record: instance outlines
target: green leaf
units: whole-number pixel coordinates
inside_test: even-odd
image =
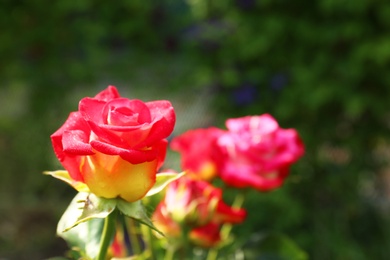
[[[156,175],[156,182],[152,188],[146,195],[147,196],[151,196],[159,192],[165,188],[168,184],[177,179],[181,177],[185,174],[185,172],[179,173],[173,173],[167,172],[165,173],[160,173]]]
[[[92,258],[96,257],[99,251],[100,245],[100,239],[102,232],[104,221],[104,219],[98,218],[94,218],[87,222],[83,222],[76,226],[75,225],[79,220],[80,217],[83,213],[83,209],[80,208],[80,201],[86,201],[90,194],[81,192],[77,194],[61,218],[58,224],[57,229],[57,235],[65,240],[68,244],[70,248],[75,251],[79,251],[80,255],[86,256],[86,255]],[[84,257],[81,259],[88,259],[90,258]],[[68,227],[74,227],[71,229]]]
[[[254,237],[250,240],[245,248],[245,255],[249,258],[254,258],[262,260],[270,259],[277,260],[307,260],[308,256],[295,242],[286,236],[282,234],[266,234],[268,235]]]
[[[153,224],[146,212],[146,210],[141,201],[141,200],[133,202],[128,202],[124,200],[118,198],[117,203],[117,208],[125,215],[134,219],[142,224],[146,225],[154,230],[160,234],[164,236]]]
[[[86,184],[81,182],[75,181],[71,178],[68,172],[64,170],[58,170],[56,171],[48,171],[42,172],[47,175],[51,175],[51,176],[67,183],[80,192],[91,192]]]

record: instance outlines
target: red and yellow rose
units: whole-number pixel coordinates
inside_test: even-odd
[[[138,200],[145,196],[155,183],[157,170],[161,167],[165,157],[167,145],[165,138],[169,136],[173,130],[175,122],[175,112],[170,102],[165,100],[145,102],[135,99],[122,98],[115,87],[110,86],[92,98],[83,98],[79,103],[79,110],[71,113],[63,126],[51,135],[52,144],[56,155],[74,183],[83,183],[88,187],[89,191],[100,197],[109,198],[120,197],[130,202]]]

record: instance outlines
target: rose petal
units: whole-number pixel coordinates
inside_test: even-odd
[[[151,122],[151,114],[148,108],[145,103],[139,100],[135,99],[131,100],[126,98],[117,98],[107,103],[104,108],[102,112],[102,116],[108,120],[104,122],[110,125],[123,126],[127,126],[125,123],[124,118],[130,119],[130,118],[134,121],[129,122],[128,126],[138,125]]]
[[[165,234],[170,237],[179,237],[181,232],[181,230],[179,224],[171,219],[168,215],[165,206],[164,202],[162,200],[157,206],[152,216],[152,219],[153,223],[159,230]]]
[[[94,155],[85,157],[85,161],[82,165],[82,170],[85,181],[92,193],[105,198],[113,198],[120,197],[130,202],[138,200],[145,196],[148,191],[152,188],[156,180],[156,171],[157,161],[145,162],[138,164],[132,164],[118,156],[114,156],[101,153],[97,153]]]
[[[247,215],[245,210],[240,208],[238,209],[230,207],[221,200],[217,205],[215,216],[215,221],[219,223],[240,223],[244,221]]]
[[[96,95],[94,98],[100,100],[104,101],[108,101],[113,99],[118,98],[120,97],[119,93],[115,86],[111,86],[110,84],[110,86]]]
[[[105,106],[107,102],[100,100],[92,98],[83,98],[79,103],[79,110],[82,115],[87,122],[93,122],[96,124],[100,124],[105,123],[103,120],[102,113],[103,109]]]
[[[211,222],[206,225],[192,229],[189,235],[192,242],[199,246],[201,246],[207,248],[216,246],[221,240],[220,229],[220,225],[216,223]]]
[[[247,131],[258,134],[265,135],[270,133],[274,131],[279,127],[277,122],[270,114],[264,114],[260,116],[246,116],[246,117],[227,119],[226,124],[227,128],[232,132],[238,132]]]
[[[150,113],[148,108],[142,101],[136,100],[130,100],[123,98],[119,98],[106,103],[101,101],[88,98],[86,98],[80,101],[79,109],[85,119],[89,124],[92,130],[101,141],[115,145],[123,148],[130,147],[128,148],[138,147],[140,142],[143,142],[148,135],[151,127],[146,121],[150,121]],[[115,107],[121,108],[126,107],[138,113],[137,120],[143,121],[135,125],[113,125],[108,123],[116,123],[120,120],[117,118],[113,118],[114,122],[110,122],[110,107],[115,110]],[[139,147],[141,148],[147,145],[144,145]]]
[[[75,181],[79,181],[83,182],[83,178],[80,172],[79,165],[80,167],[80,157],[68,153],[64,151],[63,136],[64,132],[69,132],[75,130],[83,132],[87,135],[90,131],[88,124],[84,120],[82,116],[79,112],[72,112],[69,116],[65,123],[54,133],[51,136],[52,143],[54,151],[61,163]],[[82,150],[88,152],[85,154],[90,154],[89,149],[85,146]],[[77,141],[80,142],[80,140]]]
[[[124,159],[133,164],[138,164],[147,161],[151,161],[155,159],[156,159],[157,153],[155,150],[138,150],[126,149],[122,148],[97,140],[91,140],[91,145],[95,150],[108,155],[118,155],[122,157]]]
[[[155,150],[157,154],[157,158],[156,158],[158,163],[157,165],[157,169],[160,169],[164,162],[166,155],[168,143],[169,142],[165,139],[163,139],[157,142],[153,145],[153,150]]]
[[[81,130],[68,130],[63,132],[62,139],[63,151],[66,153],[70,154],[79,155],[89,155],[94,154],[94,153],[90,144],[88,143],[89,135],[83,131]]]
[[[117,135],[108,130],[107,130],[99,126],[104,125],[102,115],[102,111],[106,104],[106,102],[99,100],[89,98],[85,98],[80,101],[79,106],[79,110],[84,119],[88,124],[91,129],[100,140],[108,143],[117,145],[121,147],[125,147],[126,143]]]
[[[279,168],[278,171],[260,174],[250,169],[246,170],[238,169],[233,167],[229,169],[223,169],[221,175],[220,175],[224,182],[229,185],[234,187],[241,188],[252,187],[260,191],[266,191],[280,187],[283,183],[284,179],[288,174],[288,167]],[[238,171],[241,174],[237,174]]]
[[[169,101],[162,100],[158,101],[147,102],[146,104],[150,110],[152,117],[152,128],[150,131],[149,135],[146,140],[137,145],[137,147],[149,146],[157,141],[165,138],[169,136],[172,132],[174,128],[176,117],[173,107]]]
[[[216,150],[216,144],[217,138],[221,136],[225,131],[222,130],[215,127],[209,127],[211,128],[190,130],[176,137],[171,141],[170,146],[172,150],[180,152],[181,156],[181,165],[184,170],[188,170],[205,180],[210,180],[217,174],[214,160],[217,155],[215,154]]]

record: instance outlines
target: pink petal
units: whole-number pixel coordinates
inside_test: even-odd
[[[152,128],[147,139],[136,146],[138,147],[149,146],[154,143],[169,136],[172,132],[174,128],[176,117],[173,107],[169,101],[162,100],[158,101],[147,102],[146,104],[150,110],[150,113],[152,117]]]
[[[113,99],[118,98],[120,97],[119,93],[116,88],[117,87],[112,86],[108,86],[106,89],[97,94],[94,98],[100,100],[104,101],[108,101]]]
[[[63,150],[65,153],[77,155],[90,155],[94,154],[94,153],[91,146],[88,142],[89,136],[89,132],[88,134],[81,130],[68,130],[63,133],[62,140]]]

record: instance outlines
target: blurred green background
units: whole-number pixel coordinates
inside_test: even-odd
[[[286,234],[308,253],[311,259],[388,259],[390,250],[390,2],[383,0],[320,0],[316,1],[256,0],[200,0],[120,1],[82,0],[76,1],[2,0],[0,7],[0,259],[40,259],[63,254],[67,248],[64,242],[55,237],[56,223],[76,192],[65,184],[41,174],[45,170],[62,169],[52,151],[49,136],[60,127],[82,97],[92,96],[109,85],[116,85],[123,96],[145,100],[168,99],[174,104],[178,117],[175,136],[192,127],[223,126],[226,118],[265,113],[273,114],[283,128],[296,128],[303,138],[307,153],[293,168],[290,176],[283,188],[267,194],[252,192],[245,205],[249,212],[247,223],[235,229],[236,234],[248,236],[268,231],[277,231]],[[167,164],[172,163],[177,156],[169,154]]]

